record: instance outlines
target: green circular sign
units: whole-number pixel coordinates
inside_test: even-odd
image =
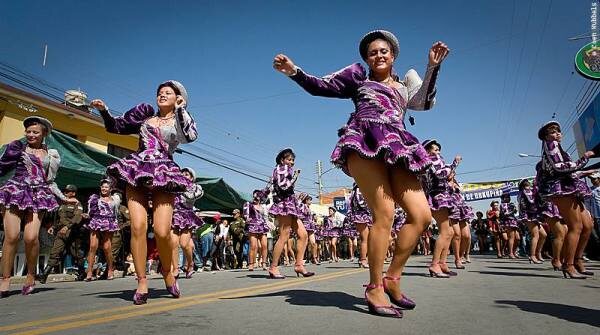
[[[575,57],[575,66],[578,72],[583,76],[589,79],[596,80],[600,80],[600,42],[591,42],[580,49],[577,53]]]

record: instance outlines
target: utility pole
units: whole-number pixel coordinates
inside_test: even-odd
[[[316,167],[317,181],[316,183],[318,187],[319,204],[321,205],[323,204],[322,199],[322,187],[323,189],[322,180],[322,174],[323,176],[322,168],[322,164],[321,160],[317,160]]]

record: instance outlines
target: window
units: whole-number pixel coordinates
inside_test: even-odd
[[[119,158],[122,158],[135,151],[131,150],[121,147],[108,143],[108,153],[115,156]]]

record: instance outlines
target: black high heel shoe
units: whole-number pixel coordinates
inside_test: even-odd
[[[279,274],[274,274],[271,269],[268,269],[268,279],[284,279],[287,278],[283,275]]]
[[[536,260],[535,260],[531,257],[529,257],[529,264],[540,264],[543,262]]]
[[[310,277],[314,275],[316,273],[307,271],[302,267],[302,270],[297,270],[301,267],[295,267],[294,270],[298,278],[301,274],[304,277]],[[302,271],[303,270],[305,271]]]
[[[577,272],[582,275],[591,276],[595,275],[594,274],[594,272],[583,270],[585,269],[583,265],[578,262],[574,264],[574,267]],[[579,260],[582,258],[578,259]]]
[[[585,279],[588,277],[580,275],[579,275],[575,273],[567,271],[570,265],[572,266],[574,264],[563,264],[562,271],[564,278],[573,279]]]
[[[366,288],[364,294],[368,307],[369,313],[374,315],[397,318],[402,318],[403,314],[402,310],[395,308],[391,305],[386,306],[380,305],[375,305],[368,299],[367,292],[372,289],[379,288],[383,288],[383,284],[370,284],[362,286]]]

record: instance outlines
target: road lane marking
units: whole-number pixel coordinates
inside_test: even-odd
[[[139,306],[132,305],[107,309],[67,316],[34,321],[0,327],[0,331],[6,331],[24,329],[64,321],[69,321],[71,322],[26,331],[14,334],[42,334],[97,324],[144,315],[152,314],[206,303],[216,301],[227,298],[237,298],[259,293],[271,291],[283,288],[336,278],[366,271],[362,269],[350,269],[317,276],[301,280],[290,281],[286,281],[279,283],[270,283],[240,288],[195,295],[184,298],[153,302],[145,305]],[[70,321],[100,315],[102,316],[95,318],[76,321]]]

